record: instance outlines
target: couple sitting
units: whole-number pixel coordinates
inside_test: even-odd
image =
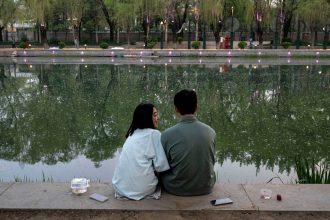
[[[214,156],[215,152],[215,131],[209,126],[197,120],[194,115],[197,109],[197,96],[194,90],[182,90],[175,95],[174,102],[176,112],[181,118],[179,123],[161,133],[156,129],[158,126],[158,114],[156,108],[151,104],[139,104],[134,111],[133,120],[126,135],[126,139],[112,180],[113,187],[117,194],[135,200],[140,200],[152,194],[156,191],[159,179],[162,186],[168,193],[181,196],[191,196],[207,194],[211,192],[215,182],[214,164],[215,160]]]

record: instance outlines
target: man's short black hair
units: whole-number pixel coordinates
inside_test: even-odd
[[[197,96],[195,91],[194,90],[190,90],[184,89],[177,93],[176,94],[174,97],[174,104],[176,108],[177,108],[181,115],[190,114],[194,114],[197,108]]]

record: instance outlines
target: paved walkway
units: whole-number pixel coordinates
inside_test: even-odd
[[[120,200],[114,199],[113,190],[109,184],[101,183],[92,183],[87,192],[79,196],[71,193],[69,183],[0,183],[0,220],[13,219],[122,219],[164,219],[168,220],[173,219],[300,219],[330,219],[330,185],[275,185],[271,184],[263,185],[256,185],[246,184],[234,185],[226,184],[216,185],[212,193],[208,195],[191,197],[180,197],[163,193],[161,199],[157,200],[151,199],[146,199],[139,201]],[[210,200],[222,197],[230,197],[235,203],[221,206],[211,206]],[[91,193],[98,193],[110,197],[108,201],[101,203],[88,198]],[[270,189],[273,196],[268,201],[260,197],[260,190],[264,188]],[[276,195],[281,194],[282,201],[276,201]]]

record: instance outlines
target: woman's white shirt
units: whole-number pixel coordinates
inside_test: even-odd
[[[112,179],[112,183],[115,190],[121,195],[135,200],[139,200],[153,193],[156,189],[158,181],[154,171],[161,172],[168,170],[169,166],[165,153],[160,140],[161,133],[157,130],[148,128],[148,129],[136,129],[133,134],[127,138],[124,144]]]

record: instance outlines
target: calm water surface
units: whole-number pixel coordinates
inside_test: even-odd
[[[296,176],[294,168],[295,158],[300,157],[311,159],[330,161],[330,65],[270,65],[238,64],[232,65],[220,63],[199,64],[125,64],[121,65],[109,64],[34,64],[9,62],[0,64],[0,181],[26,180],[31,181],[50,179],[57,181],[69,181],[75,177],[85,177],[95,180],[110,182],[116,162],[135,106],[142,101],[150,101],[156,105],[160,113],[159,129],[163,130],[177,122],[172,103],[173,94],[183,88],[196,89],[199,100],[198,118],[213,127],[217,134],[216,172],[220,183],[266,183],[275,176],[274,182],[278,184],[281,180],[285,183],[295,182]]]

